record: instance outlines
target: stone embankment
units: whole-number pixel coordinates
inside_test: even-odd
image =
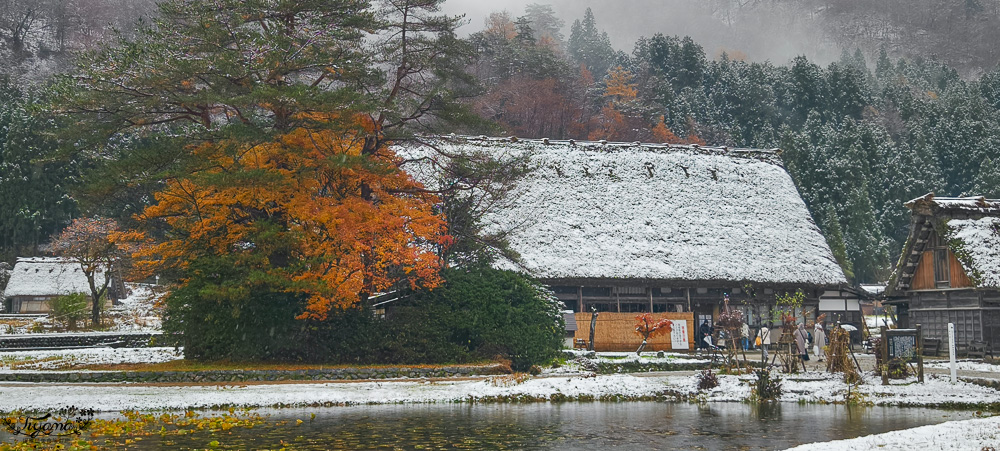
[[[149,347],[162,340],[162,334],[143,332],[136,333],[122,332],[89,332],[87,333],[54,333],[10,335],[0,335],[0,351],[13,351],[53,349],[66,349],[96,347]]]

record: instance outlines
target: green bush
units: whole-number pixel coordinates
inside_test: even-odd
[[[83,293],[73,293],[71,294],[59,296],[50,300],[51,316],[56,320],[64,323],[72,330],[77,328],[77,322],[85,319],[88,315],[88,304],[90,300],[90,296]]]
[[[190,281],[186,287],[174,291],[167,297],[164,330],[179,335],[187,358],[206,360],[265,361],[306,361],[332,363],[383,363],[387,364],[462,363],[497,358],[510,359],[513,370],[523,371],[556,357],[561,347],[564,328],[557,304],[548,292],[535,282],[515,273],[484,268],[465,270],[447,269],[442,274],[446,282],[437,289],[414,293],[388,306],[385,318],[377,318],[370,309],[354,308],[331,312],[324,321],[294,319],[304,310],[305,300],[300,296],[268,290],[265,285],[251,283],[250,278],[224,259],[198,261],[188,268]]]
[[[294,320],[304,307],[304,299],[296,295],[268,290],[266,285],[252,282],[248,274],[223,258],[197,260],[187,269],[190,282],[184,287],[174,290],[167,296],[163,330],[169,335],[176,335],[184,349],[186,358],[202,360],[299,360],[309,353],[302,344],[309,327],[307,322]]]
[[[447,343],[463,346],[473,357],[484,358],[502,357],[511,360],[514,371],[526,371],[533,365],[546,363],[558,355],[565,332],[558,302],[538,283],[517,273],[482,267],[475,267],[470,269],[447,269],[443,273],[446,283],[438,289],[417,294],[408,304],[412,308],[423,310],[422,321],[428,323],[425,328],[413,323],[414,329],[424,329],[439,339],[447,336]],[[396,315],[404,315],[403,310]]]

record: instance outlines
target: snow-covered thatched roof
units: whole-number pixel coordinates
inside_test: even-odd
[[[890,280],[887,290],[891,296],[906,290],[914,276],[920,256],[930,242],[929,237],[931,233],[936,233],[946,242],[967,275],[978,288],[1000,288],[1000,204],[1000,200],[977,197],[956,198],[946,197],[936,197],[931,193],[904,203],[913,213],[910,235],[904,245],[902,255]]]
[[[978,219],[952,219],[947,222],[947,236],[954,253],[970,278],[976,283],[978,287],[1000,288],[1000,237],[997,233],[1000,228],[1000,217],[983,217]]]
[[[502,159],[525,154],[537,170],[520,182],[510,203],[486,218],[494,229],[511,230],[509,242],[522,261],[507,263],[541,279],[641,279],[666,281],[749,282],[784,285],[839,285],[847,281],[781,162],[777,151],[626,143],[551,141],[451,137],[426,140],[423,144],[400,147],[403,156],[439,158],[447,154],[488,152]],[[403,165],[423,182],[434,185],[431,164]]]
[[[5,297],[24,296],[52,296],[76,293],[89,293],[90,289],[86,278],[79,264],[62,258],[40,257],[33,257],[29,258],[19,258],[14,267],[4,294]],[[98,279],[104,277],[98,272]]]

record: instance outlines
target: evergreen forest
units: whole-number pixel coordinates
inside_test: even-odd
[[[1000,71],[985,67],[977,77],[928,56],[895,57],[884,48],[846,49],[837,62],[821,65],[802,56],[786,61],[753,62],[737,50],[712,55],[693,39],[664,32],[642,38],[631,48],[615,48],[591,10],[569,22],[557,16],[549,6],[534,3],[521,12],[493,12],[479,31],[463,38],[456,33],[460,19],[431,15],[440,2],[426,2],[428,14],[420,25],[436,53],[419,54],[422,66],[396,65],[405,52],[388,39],[375,51],[365,50],[362,35],[373,29],[392,30],[395,23],[352,0],[338,23],[351,33],[321,36],[328,54],[295,54],[301,64],[275,82],[264,65],[245,71],[246,80],[218,72],[208,83],[225,89],[200,91],[183,84],[189,75],[207,69],[184,57],[184,43],[163,39],[163,11],[180,21],[219,14],[189,6],[133,9],[113,21],[116,30],[100,29],[84,20],[68,21],[62,34],[54,34],[61,19],[50,10],[25,12],[30,28],[10,31],[3,57],[10,60],[0,90],[0,255],[5,260],[33,253],[75,216],[112,216],[129,228],[160,194],[178,188],[161,182],[194,170],[191,161],[170,160],[168,149],[200,142],[224,143],[289,139],[306,123],[340,133],[361,127],[362,155],[375,155],[384,144],[417,133],[470,133],[540,138],[683,143],[737,147],[778,148],[807,205],[848,275],[857,283],[885,281],[908,232],[909,218],[903,202],[922,195],[1000,197],[1000,157],[995,150],[1000,139]],[[96,81],[128,76],[152,96],[122,97]],[[311,58],[336,60],[342,70],[305,85],[291,78],[311,74]],[[221,111],[203,106],[218,103],[221,96],[231,96],[227,128],[199,122]],[[77,64],[47,65],[28,61],[46,53],[72,54]],[[263,42],[259,65],[275,63],[272,45],[287,42]],[[391,91],[394,74],[386,66],[413,70]],[[346,104],[353,113],[364,112],[369,119],[343,121]],[[154,18],[131,28],[121,25],[141,14]],[[161,218],[150,233],[161,238],[168,229]],[[257,117],[240,116],[260,106],[273,112]],[[326,103],[318,107],[309,100],[317,88]],[[222,183],[211,174],[197,181],[209,185]],[[295,104],[273,109],[279,99],[293,98]],[[220,38],[207,24],[204,39]],[[169,107],[170,121],[159,122],[164,107]],[[240,60],[216,60],[231,65],[234,71]],[[191,73],[156,72],[166,67]]]

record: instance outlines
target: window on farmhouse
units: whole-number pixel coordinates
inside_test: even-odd
[[[622,296],[630,296],[645,295],[646,292],[644,287],[617,287],[617,293]]]
[[[947,248],[936,248],[934,251],[934,264],[935,286],[938,288],[946,288],[950,287],[950,270],[948,250]]]

